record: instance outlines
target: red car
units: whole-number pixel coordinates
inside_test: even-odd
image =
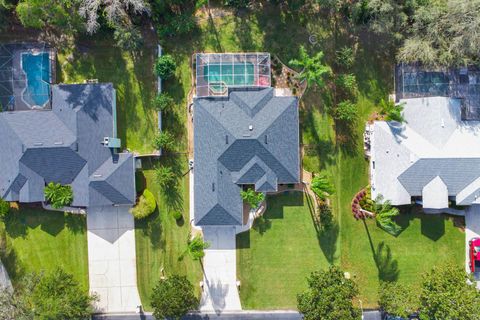
[[[473,238],[469,241],[469,245],[470,265],[470,271],[474,274],[477,270],[480,271],[480,238]]]

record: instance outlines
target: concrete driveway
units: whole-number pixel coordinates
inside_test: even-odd
[[[96,306],[97,312],[107,313],[112,312],[135,312],[137,307],[141,304],[137,288],[136,273],[136,260],[134,226],[134,220],[127,207],[120,207],[107,206],[89,208],[87,215],[89,276],[90,292],[99,294],[99,300]]]
[[[469,263],[469,242],[472,238],[476,237],[480,237],[480,205],[472,205],[466,210],[465,219],[466,228],[465,231],[466,238],[465,245],[465,258],[466,256],[465,267],[467,272],[470,272]],[[475,277],[477,281],[477,287],[480,287],[480,273],[476,272]]]
[[[236,311],[241,310],[241,305],[239,295],[236,284],[236,236],[235,227],[230,226],[224,227],[203,227],[204,241],[209,242],[210,246],[205,252],[205,256],[203,260],[204,274],[204,287],[201,300],[200,310],[220,313],[223,311]]]

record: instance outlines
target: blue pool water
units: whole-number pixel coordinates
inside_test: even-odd
[[[23,94],[24,101],[31,105],[43,106],[49,100],[50,92],[50,61],[48,52],[44,52],[39,54],[25,53],[22,54],[22,68],[26,75],[26,88]]]

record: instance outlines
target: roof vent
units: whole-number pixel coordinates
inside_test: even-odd
[[[212,183],[212,190],[214,193],[215,189],[215,183]]]
[[[444,128],[445,127],[445,123],[443,117],[441,120],[441,127]]]
[[[61,141],[56,141],[58,142],[54,142],[54,145],[63,145],[63,142]]]
[[[226,144],[229,144],[228,134],[227,136],[226,134],[225,138]]]
[[[103,176],[100,174],[94,174],[93,177],[96,178],[100,178]]]
[[[264,143],[267,144],[268,144],[268,139],[266,134],[264,137]]]
[[[43,143],[42,142],[38,142],[33,144],[35,146],[43,146]]]
[[[253,131],[253,125],[249,125],[249,131]]]

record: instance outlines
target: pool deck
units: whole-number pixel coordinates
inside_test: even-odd
[[[395,69],[395,87],[397,100],[411,98],[438,96],[445,96],[462,100],[462,120],[480,120],[480,69],[475,67],[461,68],[454,68],[442,70],[433,70],[415,65],[397,65]],[[421,77],[432,73],[442,74],[446,79],[444,83],[422,83]],[[413,78],[408,79],[404,79],[404,74],[414,74]]]

